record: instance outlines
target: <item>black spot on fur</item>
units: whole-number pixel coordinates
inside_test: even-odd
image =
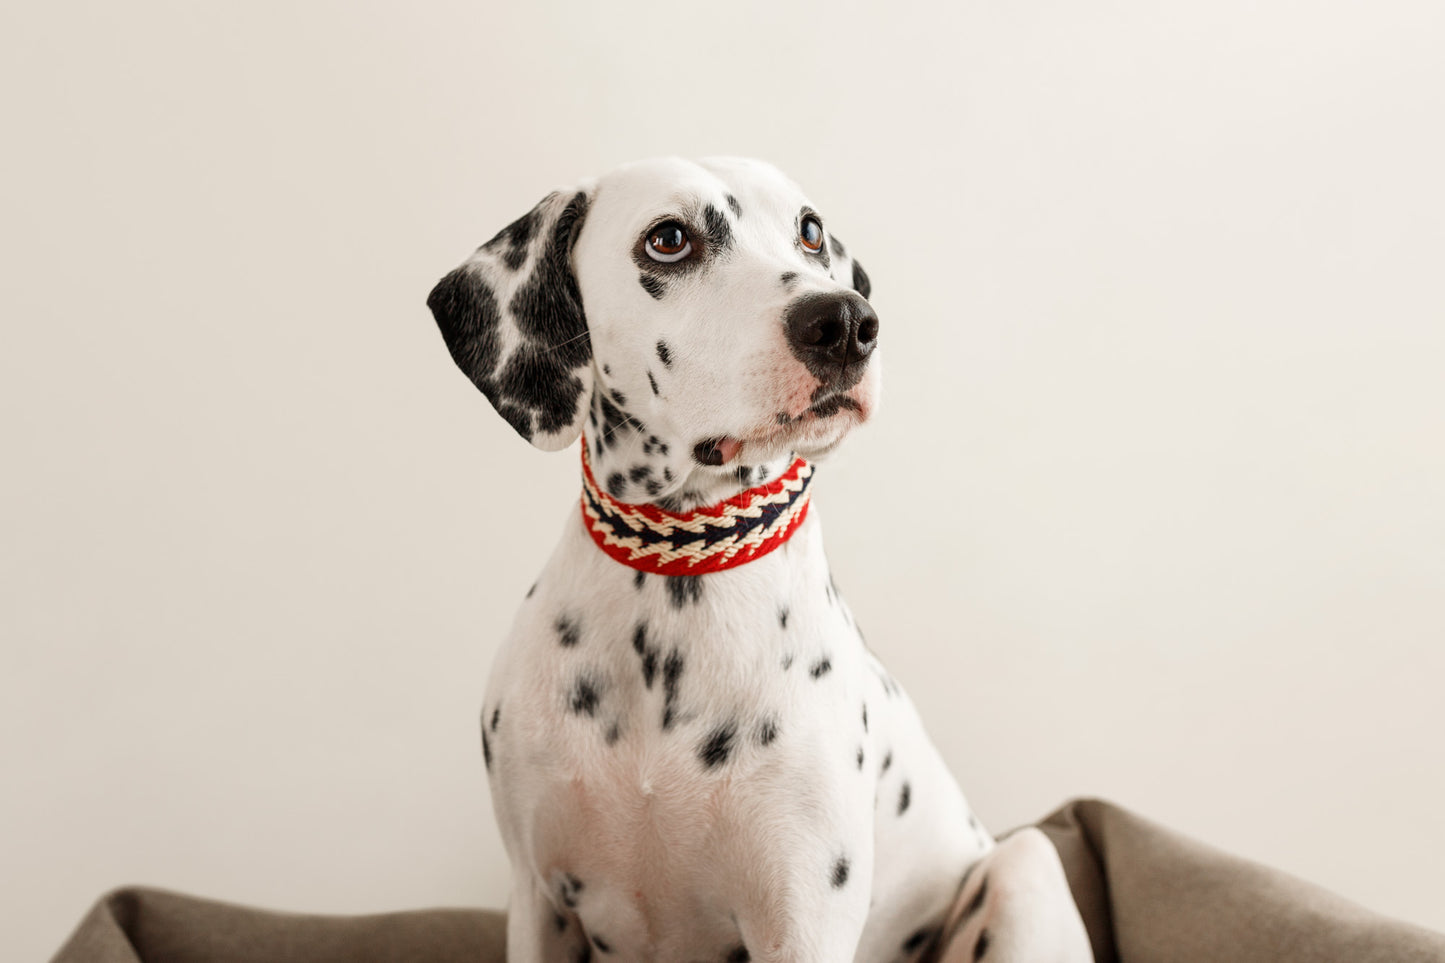
[[[663,667],[663,685],[665,710],[663,728],[669,730],[674,714],[674,710],[679,690],[680,678],[683,672],[685,663],[683,657],[677,649],[673,649],[665,659]]]
[[[492,754],[487,733],[484,727],[482,733],[482,744],[485,767],[489,772],[492,767]]]
[[[674,608],[682,609],[689,603],[695,604],[699,603],[702,595],[702,585],[701,576],[667,576],[666,581],[669,597]]]
[[[652,393],[656,396],[660,393],[658,384],[653,374],[650,369],[646,372]]]
[[[534,582],[527,592],[525,598],[530,599],[536,591],[538,583]]]
[[[649,650],[642,656],[642,669],[646,688],[651,689],[655,678],[657,663],[657,656],[655,651]]]
[[[863,730],[866,734],[869,730],[869,726],[867,706],[866,707],[866,702],[862,704],[862,709],[861,714]]]
[[[666,286],[665,282],[653,275],[646,272],[640,272],[638,280],[642,288],[653,298],[659,300],[663,298],[666,293]]]
[[[528,246],[534,234],[540,218],[542,206],[539,205],[510,224],[484,245],[483,249],[500,252],[503,262],[508,269],[514,271],[519,270],[525,262]]]
[[[614,721],[607,730],[605,737],[606,744],[610,746],[614,745],[619,741],[621,733],[620,724]]]
[[[595,396],[602,413],[601,431],[599,440],[609,449],[631,432],[644,432],[645,428],[637,419],[622,410],[608,397],[599,392]]]
[[[861,745],[857,748],[856,757],[857,768],[861,771],[864,765],[865,757],[864,749]]]
[[[662,490],[663,484],[656,480],[648,480],[645,485],[645,489],[648,495],[654,497],[660,494]]]
[[[902,950],[906,953],[912,953],[920,949],[928,942],[931,935],[930,929],[925,927],[914,931],[902,944]]]
[[[706,769],[712,769],[726,763],[731,753],[733,740],[736,734],[736,723],[728,722],[716,728],[699,750],[699,758]]]
[[[608,492],[615,497],[621,497],[626,487],[626,477],[620,472],[614,472],[608,478],[606,485]]]
[[[910,806],[911,802],[911,788],[909,782],[904,782],[901,787],[897,807],[897,814],[900,816],[905,813]]]
[[[769,745],[778,737],[778,725],[775,720],[769,719],[763,721],[760,725],[757,732],[757,740],[759,745],[764,747]]]
[[[639,483],[651,475],[651,467],[645,464],[633,466],[628,473],[629,479],[635,483]]]
[[[831,874],[831,884],[833,888],[838,889],[842,888],[848,881],[850,868],[850,864],[848,858],[839,858],[833,866]]]
[[[778,615],[780,627],[786,629],[790,612],[787,607],[783,607],[779,611]]]
[[[783,272],[780,276],[781,283],[786,286],[792,284],[797,278],[797,272],[787,271],[789,272]]]
[[[494,734],[496,731],[498,726],[500,714],[500,704],[493,711],[490,722],[490,729]]]
[[[596,947],[599,952],[606,953],[611,953],[612,949],[610,945],[599,936],[594,934],[590,937],[592,945]]]
[[[588,677],[582,676],[576,680],[571,696],[570,707],[573,713],[581,715],[594,716],[600,699],[600,694],[596,683]]]
[[[554,627],[558,635],[558,640],[560,645],[568,648],[575,647],[580,639],[580,626],[574,621],[566,616],[559,616],[555,623]]]
[[[784,655],[781,661],[781,666],[785,671],[791,668],[794,661],[794,656],[790,653]]]
[[[990,933],[986,928],[980,932],[974,948],[973,955],[973,960],[976,961],[982,960],[989,948],[991,941]]]
[[[554,925],[557,932],[560,933],[565,931],[567,927],[567,919],[560,913],[554,913]]]
[[[580,894],[584,887],[583,882],[570,873],[565,873],[560,886],[560,899],[569,910],[577,907]]]
[[[739,466],[735,471],[735,476],[739,483],[746,485],[751,484],[753,470],[751,466]]]
[[[732,247],[733,235],[731,224],[719,209],[711,204],[707,204],[703,212],[704,224],[702,234],[709,251],[715,256],[724,254]]]
[[[734,216],[738,218],[742,217],[742,210],[738,200],[733,194],[729,193],[726,196],[726,201]]]
[[[659,359],[665,367],[671,368],[672,364],[671,355],[669,347],[664,340],[659,340],[656,344],[656,352]]]
[[[871,282],[867,274],[860,263],[855,259],[852,266],[852,288],[866,299],[870,297],[871,293]]]
[[[621,408],[625,408],[627,403],[625,395],[617,389],[611,389],[610,395],[614,402]]]
[[[891,766],[893,759],[892,751],[888,751],[884,757],[881,764],[880,773],[886,773]]]
[[[635,571],[634,580],[634,587],[639,590],[642,588],[647,573],[640,569]]]
[[[811,677],[816,680],[829,672],[832,668],[830,658],[824,657],[811,666],[809,672]]]

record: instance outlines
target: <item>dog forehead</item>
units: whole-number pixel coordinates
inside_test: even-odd
[[[760,215],[791,222],[807,201],[800,188],[772,165],[752,158],[720,157],[695,161],[678,158],[663,158],[640,161],[619,168],[599,179],[592,217],[609,228],[629,233],[646,228],[654,219],[704,205],[727,206],[738,220]]]

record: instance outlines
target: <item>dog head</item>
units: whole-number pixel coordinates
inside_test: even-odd
[[[762,464],[793,452],[815,458],[833,448],[876,407],[878,391],[878,320],[868,303],[869,279],[795,184],[769,165],[739,158],[692,162],[668,159],[629,164],[596,181],[549,195],[439,282],[427,300],[456,363],[523,437],[544,450],[561,449],[577,438],[590,416],[598,452],[618,432],[631,436],[657,470],[647,496],[663,495],[695,471],[729,473],[742,463]]]

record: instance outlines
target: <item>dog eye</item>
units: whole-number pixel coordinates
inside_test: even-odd
[[[692,251],[691,241],[684,227],[676,222],[668,221],[653,229],[646,241],[646,252],[653,260],[664,263],[675,263],[687,257]]]
[[[819,252],[823,246],[823,231],[819,221],[814,215],[806,215],[800,224],[799,237],[804,248],[811,252]]]

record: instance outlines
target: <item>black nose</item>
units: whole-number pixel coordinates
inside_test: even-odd
[[[822,383],[845,390],[858,382],[877,343],[879,320],[868,302],[853,292],[806,295],[791,304],[785,314],[786,335],[792,352]]]

